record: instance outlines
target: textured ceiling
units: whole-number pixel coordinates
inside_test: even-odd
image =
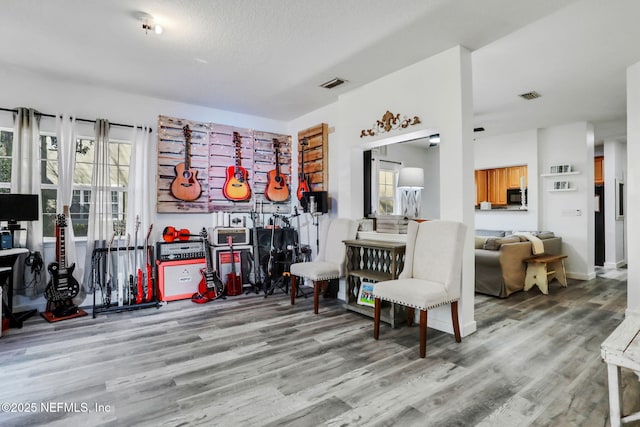
[[[0,6],[4,22],[0,29],[0,63],[67,80],[78,81],[150,96],[287,121],[335,101],[338,95],[424,58],[459,44],[473,50],[475,122],[493,132],[508,131],[570,120],[594,120],[615,134],[624,115],[624,68],[640,58],[640,48],[627,43],[640,35],[633,19],[640,14],[640,2],[633,0],[600,1],[592,0],[330,0],[3,0]],[[153,15],[166,30],[163,35],[145,34],[135,14],[142,11]],[[349,82],[331,91],[317,85],[338,75]],[[515,95],[534,89],[544,96],[528,105]]]

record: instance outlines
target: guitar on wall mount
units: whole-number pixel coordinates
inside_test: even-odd
[[[274,138],[273,143],[275,154],[275,169],[268,172],[267,176],[268,180],[264,193],[267,200],[275,202],[283,202],[289,200],[290,194],[286,176],[280,172],[279,153],[280,144],[278,140]]]
[[[203,276],[198,286],[198,291],[192,295],[191,300],[196,303],[202,304],[221,297],[224,298],[224,285],[213,267],[211,255],[211,250],[206,229],[204,227],[199,235],[202,237],[206,263],[206,267],[200,270],[201,274]]]
[[[300,143],[301,149],[301,165],[300,169],[298,185],[296,194],[298,199],[302,204],[306,199],[303,198],[303,192],[310,192],[309,178],[304,171],[304,155],[305,147],[308,146],[308,138],[304,137]]]
[[[238,132],[233,132],[233,142],[235,146],[235,166],[229,166],[226,170],[226,179],[223,188],[223,194],[226,199],[233,201],[245,201],[251,199],[251,190],[248,183],[248,173],[246,169],[241,166],[241,141]]]
[[[176,176],[172,182],[170,188],[171,194],[176,198],[185,201],[193,201],[198,199],[202,192],[202,188],[197,178],[197,171],[192,168],[190,164],[191,153],[191,131],[188,124],[183,127],[183,133],[185,140],[185,157],[184,162],[175,166],[175,170]]]

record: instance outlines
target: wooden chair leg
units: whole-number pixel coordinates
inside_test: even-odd
[[[381,311],[381,302],[379,298],[375,298],[374,301],[374,339],[378,340],[379,334],[380,319]]]
[[[314,314],[318,314],[319,308],[319,299],[320,289],[322,282],[320,281],[314,281]]]
[[[412,326],[414,321],[415,315],[415,309],[412,307],[407,307],[407,324],[410,328]]]
[[[419,330],[420,338],[420,358],[426,358],[426,351],[427,329],[427,310],[420,310],[420,332]]]
[[[458,313],[458,301],[455,301],[451,303],[451,311],[454,334],[456,342],[461,342],[461,338],[460,331]]]
[[[291,275],[291,280],[290,299],[291,305],[295,305],[295,298],[297,291],[297,279],[295,275]]]

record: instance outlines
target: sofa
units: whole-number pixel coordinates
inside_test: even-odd
[[[505,298],[515,292],[523,290],[527,265],[523,260],[533,255],[532,242],[522,235],[514,235],[511,231],[501,230],[476,230],[475,245],[475,292]],[[562,254],[562,237],[556,237],[553,232],[545,231],[534,231],[529,233],[541,240],[545,254]]]

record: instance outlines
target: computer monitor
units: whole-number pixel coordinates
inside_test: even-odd
[[[37,221],[39,218],[39,198],[37,194],[14,194],[0,193],[0,221],[8,221],[8,229],[15,229],[19,227],[18,224],[19,221]]]

